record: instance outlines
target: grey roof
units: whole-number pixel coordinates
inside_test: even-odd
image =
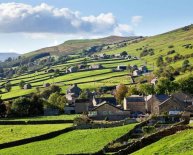
[[[117,105],[117,103],[116,98],[112,97],[106,97],[102,98],[95,98],[95,99],[98,105],[99,104],[103,102],[105,102],[113,105]]]
[[[126,98],[127,102],[145,102],[145,100],[143,96],[131,96]]]
[[[170,98],[170,96],[163,94],[159,95],[155,95],[155,98],[161,103],[165,101]]]
[[[93,108],[92,111],[93,111],[106,104],[107,104],[119,110],[124,110],[120,108],[115,106],[115,105],[109,103],[104,101],[105,102],[103,102],[98,105],[96,106],[98,107]]]

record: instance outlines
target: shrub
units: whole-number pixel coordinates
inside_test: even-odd
[[[173,48],[175,46],[173,45],[169,45],[168,48]]]
[[[168,51],[167,54],[168,55],[175,53],[175,50],[170,50],[172,51]]]
[[[91,122],[91,121],[86,115],[82,115],[80,116],[75,118],[74,121],[74,125],[78,125],[76,126],[80,125],[87,124]]]
[[[153,126],[145,126],[143,127],[142,128],[143,132],[146,134],[150,134],[155,132],[156,130],[157,129]]]

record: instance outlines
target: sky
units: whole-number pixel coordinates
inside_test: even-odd
[[[10,52],[25,53],[45,47],[57,45],[62,43],[67,40],[74,39],[88,39],[104,37],[112,35],[125,36],[151,36],[159,34],[188,25],[193,23],[193,13],[192,8],[193,4],[193,0],[43,0],[45,1],[39,0],[0,0],[0,52]]]

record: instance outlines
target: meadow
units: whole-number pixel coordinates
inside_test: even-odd
[[[28,117],[24,118],[26,117],[18,118],[1,118],[0,121],[35,121],[50,120],[75,120],[73,119],[79,116],[79,114],[72,114],[68,115],[66,114],[62,114],[64,115],[49,116],[40,116],[32,117]]]
[[[33,155],[38,153],[38,155],[53,154],[66,154],[87,153],[93,153],[100,150],[101,149],[108,143],[126,133],[132,129],[136,124],[129,124],[131,125],[127,125],[119,127],[109,128],[95,129],[79,130],[75,130],[71,132],[64,134],[61,135],[51,139],[32,143],[15,147],[4,149],[0,151],[0,154],[7,155],[15,155],[19,154],[26,155]]]
[[[16,140],[25,139],[23,138],[28,138],[44,134],[54,131],[60,130],[69,127],[73,125],[71,124],[46,124],[44,125],[0,125],[0,144],[2,143],[11,142]],[[1,155],[1,150],[0,153]]]
[[[144,148],[132,154],[133,155],[167,155],[191,155],[193,151],[193,130],[192,129],[188,130],[182,131],[173,135],[169,136],[166,137]]]

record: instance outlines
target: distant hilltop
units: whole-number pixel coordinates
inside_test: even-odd
[[[0,51],[0,61],[3,61],[10,57],[13,58],[15,58],[19,56],[21,54],[15,53],[11,53],[7,52],[6,54],[6,52],[2,53]]]

